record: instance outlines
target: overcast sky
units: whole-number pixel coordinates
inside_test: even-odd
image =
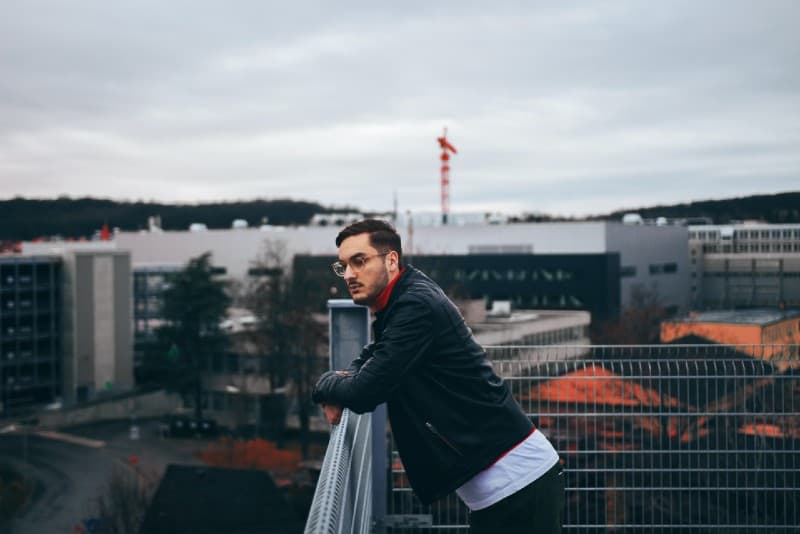
[[[577,216],[645,205],[800,190],[800,1],[530,2],[350,2],[59,1],[3,0],[0,11],[0,198],[61,195],[187,202],[286,197],[371,210],[391,210],[396,191],[400,211],[438,211],[440,198],[437,138],[445,124],[459,153],[451,161],[451,211],[526,211]]]

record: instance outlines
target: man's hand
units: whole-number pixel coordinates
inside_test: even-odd
[[[321,404],[326,418],[329,424],[334,425],[339,425],[341,418],[343,409],[339,406],[327,404]]]

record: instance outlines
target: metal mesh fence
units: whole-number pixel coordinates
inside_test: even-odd
[[[575,347],[527,346],[486,348],[497,372],[507,380],[521,406],[558,449],[566,472],[565,532],[797,532],[800,521],[800,366],[797,346],[660,345],[656,346],[597,346]],[[428,508],[414,498],[392,440],[389,452],[390,490],[386,522],[389,532],[467,532],[468,512],[453,494]]]

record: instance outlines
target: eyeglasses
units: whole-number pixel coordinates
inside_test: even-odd
[[[370,255],[355,256],[346,262],[338,261],[334,262],[331,266],[335,274],[340,277],[344,277],[348,264],[352,272],[357,273],[363,270],[368,260],[374,257],[378,257],[387,255],[391,253],[391,251],[387,251],[387,252]]]

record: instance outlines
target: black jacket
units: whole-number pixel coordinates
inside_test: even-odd
[[[533,425],[513,398],[507,384],[495,374],[482,347],[477,343],[459,311],[436,284],[420,271],[408,266],[396,283],[386,307],[377,313],[374,324],[374,342],[366,346],[344,375],[329,371],[320,377],[313,394],[314,402],[340,405],[358,413],[371,411],[378,405],[386,401],[393,434],[410,483],[420,500],[426,505],[446,495],[470,479],[532,432]]]

